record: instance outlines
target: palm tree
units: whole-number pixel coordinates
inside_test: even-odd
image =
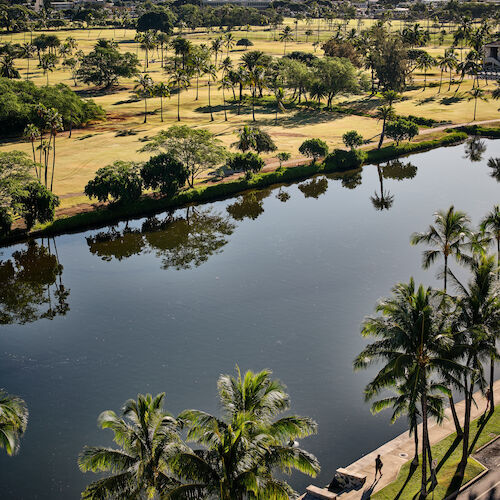
[[[137,35],[136,39],[140,44],[142,49],[145,50],[145,58],[144,71],[149,67],[149,51],[154,49],[157,45],[158,42],[156,36],[156,32],[149,30],[144,32]]]
[[[5,448],[8,455],[13,455],[18,452],[20,445],[20,439],[25,431],[27,426],[28,418],[28,410],[25,402],[19,397],[11,395],[0,389],[0,447]]]
[[[33,160],[35,168],[35,173],[38,178],[39,174],[36,165],[35,147],[34,144],[35,140],[40,136],[40,131],[34,124],[30,123],[25,128],[23,134],[27,139],[29,139],[32,145]]]
[[[278,121],[278,111],[285,112],[286,110],[284,105],[285,93],[282,87],[279,87],[274,89],[274,94],[276,101],[276,110],[275,121],[275,125],[277,125]]]
[[[491,211],[484,217],[480,223],[480,227],[481,231],[486,232],[492,239],[496,240],[497,252],[497,262],[499,277],[500,278],[500,205],[495,205]]]
[[[468,92],[469,96],[468,101],[474,100],[474,108],[473,121],[477,120],[476,119],[477,102],[478,100],[479,99],[485,102],[489,101],[488,100],[483,89],[481,89],[478,87],[474,87],[473,89]]]
[[[423,252],[423,268],[426,269],[432,265],[438,257],[442,255],[444,259],[444,290],[446,293],[447,287],[447,278],[449,271],[448,260],[450,256],[454,256],[458,259],[460,259],[465,240],[470,231],[468,225],[470,221],[466,214],[460,211],[455,211],[452,205],[446,212],[441,210],[434,213],[434,225],[430,225],[427,231],[422,233],[414,233],[411,238],[411,244],[416,245],[422,243],[430,244],[433,248]]]
[[[284,42],[284,56],[286,53],[286,46],[287,42],[293,40],[293,32],[289,25],[285,26],[281,33],[280,32],[279,39],[280,41]]]
[[[498,327],[500,323],[500,291],[496,277],[495,258],[483,253],[467,261],[472,275],[467,287],[463,285],[451,271],[450,276],[459,293],[458,297],[455,297],[456,309],[454,314],[453,331],[458,356],[463,358],[468,369],[463,375],[463,386],[465,406],[462,459],[459,465],[460,474],[464,473],[470,451],[469,444],[471,413],[474,387],[478,384],[482,389],[485,385],[483,360],[490,359],[490,391],[493,387],[494,377],[494,362],[500,358],[497,351],[496,345],[500,335]]]
[[[249,83],[249,74],[248,70],[241,66],[240,66],[237,71],[237,82],[239,86],[239,90],[238,109],[237,114],[239,115],[240,114],[243,91],[244,87]]]
[[[212,80],[215,81],[217,73],[216,67],[215,65],[211,63],[207,63],[204,70],[204,73],[208,75],[207,86],[208,84],[208,102],[211,119],[211,121],[214,121],[211,102],[211,84]]]
[[[439,64],[441,71],[441,77],[439,91],[440,93],[441,88],[441,84],[443,71],[449,71],[449,83],[448,92],[450,91],[452,82],[452,71],[457,67],[458,61],[453,49],[449,49],[445,51],[444,56],[439,60]]]
[[[50,190],[53,191],[53,185],[55,169],[56,153],[56,140],[57,132],[63,130],[63,122],[62,117],[59,112],[55,108],[51,108],[48,113],[46,120],[47,125],[50,132],[49,143],[49,148],[52,137],[52,151],[53,155]]]
[[[188,483],[173,490],[166,498],[171,499],[204,498],[215,496],[223,500],[242,500],[246,498],[289,498],[294,492],[287,483],[273,477],[273,470],[289,471],[294,468],[314,477],[320,469],[315,457],[295,445],[295,439],[305,437],[316,432],[316,423],[308,418],[295,416],[277,417],[291,406],[289,397],[281,383],[271,378],[272,372],[266,370],[256,373],[249,371],[242,377],[238,368],[236,377],[222,375],[217,382],[219,397],[224,416],[220,418],[198,410],[188,410],[179,415],[179,421],[188,428],[187,439],[202,445],[205,449],[192,452],[180,452],[173,461],[173,470]]]
[[[154,83],[152,79],[149,74],[139,75],[139,76],[134,87],[134,89],[139,97],[143,97],[145,106],[144,111],[144,120],[143,124],[147,122],[147,100],[148,96],[151,96],[154,87]]]
[[[26,79],[28,82],[30,71],[29,72],[30,67],[30,60],[34,53],[34,46],[30,43],[29,42],[21,45],[20,54],[21,57],[27,59],[27,66]]]
[[[171,95],[169,86],[162,82],[158,82],[154,87],[153,92],[155,96],[160,98],[161,123],[162,121],[163,123],[163,98],[169,98]]]
[[[224,37],[223,42],[226,48],[226,54],[227,58],[229,56],[229,52],[234,45],[235,43],[235,39],[232,33],[227,33]]]
[[[395,118],[395,113],[392,105],[382,105],[377,108],[376,118],[377,117],[379,121],[382,120],[382,129],[378,145],[378,149],[381,149],[385,135],[386,123],[391,120]]]
[[[177,93],[177,120],[180,121],[180,94],[182,89],[186,89],[190,84],[189,78],[185,72],[181,69],[177,69],[170,77],[170,85],[177,88]]]
[[[387,388],[400,384],[413,390],[410,401],[419,401],[423,427],[422,438],[422,472],[421,497],[425,499],[427,484],[427,455],[430,450],[428,431],[429,401],[432,390],[437,389],[447,393],[447,389],[436,384],[433,377],[436,373],[445,372],[458,365],[442,355],[446,348],[447,337],[443,334],[442,321],[438,309],[434,303],[434,292],[429,288],[425,288],[421,285],[416,289],[413,277],[408,284],[400,283],[393,288],[393,296],[380,301],[375,309],[380,315],[364,319],[361,335],[374,337],[380,339],[367,346],[357,357],[354,362],[355,369],[365,369],[376,363],[382,362],[383,366],[365,389],[365,396],[368,401]]]
[[[204,72],[207,62],[208,58],[206,53],[202,50],[198,50],[191,56],[191,61],[192,67],[196,75],[196,95],[195,100],[198,100],[199,96],[199,79]]]
[[[52,53],[42,54],[40,61],[39,68],[41,68],[43,72],[47,79],[46,84],[48,87],[49,83],[49,72],[53,72],[56,66],[57,61],[57,57]]]
[[[14,67],[14,61],[13,57],[9,54],[4,54],[0,62],[0,76],[6,78],[12,79],[16,79],[20,78],[20,74],[18,70]]]
[[[262,66],[257,66],[248,72],[248,80],[251,86],[252,90],[252,118],[255,122],[255,103],[257,91],[257,88],[264,89],[266,80],[265,75],[265,70]]]
[[[227,121],[227,115],[225,95],[225,89],[231,88],[231,83],[228,78],[228,74],[232,67],[232,62],[230,58],[226,57],[221,63],[220,68],[222,71],[221,85],[220,88],[222,89],[223,101],[224,109],[225,121]]]
[[[424,86],[423,90],[425,90],[426,86],[427,75],[427,71],[433,67],[436,63],[436,61],[431,55],[426,52],[425,52],[418,58],[418,62],[417,67],[420,69],[424,70]]]
[[[119,448],[101,447],[85,447],[78,457],[78,464],[81,472],[110,472],[108,476],[91,483],[82,494],[82,498],[92,500],[107,498],[151,498],[168,491],[178,484],[171,474],[167,463],[182,446],[177,432],[179,423],[162,408],[164,393],[155,396],[138,394],[137,400],[128,400],[122,409],[121,417],[111,410],[105,411],[98,418],[98,425],[103,429],[110,428],[114,434],[114,440]]]
[[[217,37],[217,38],[211,41],[211,49],[214,54],[215,58],[215,66],[217,66],[217,61],[219,51],[220,52],[222,52],[223,43],[224,43],[222,38],[221,37]]]
[[[381,211],[385,210],[389,210],[392,206],[394,202],[394,196],[388,191],[384,191],[383,180],[383,172],[381,166],[377,164],[377,169],[378,173],[380,188],[380,195],[377,193],[370,197],[372,203],[375,209]]]

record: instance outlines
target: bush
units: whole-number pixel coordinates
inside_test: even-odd
[[[55,108],[62,117],[64,129],[68,129],[72,126],[80,126],[92,120],[104,118],[105,114],[103,109],[91,100],[83,100],[67,86],[63,84],[48,87],[48,86],[37,87],[31,82],[10,80],[5,78],[0,78],[0,135],[22,134],[25,127],[30,123],[38,124],[39,119],[35,109],[37,105],[42,104],[48,109]]]
[[[325,158],[325,170],[332,171],[344,171],[359,168],[367,158],[367,154],[363,151],[354,149],[349,151],[338,149],[336,149]]]
[[[102,202],[107,201],[110,197],[119,202],[128,202],[136,200],[142,195],[142,181],[138,171],[138,166],[132,162],[116,161],[112,164],[97,170],[95,178],[87,183],[84,191],[87,196],[91,198],[96,198]]]
[[[240,39],[236,42],[236,46],[242,46],[246,48],[254,45],[252,41],[246,38],[241,38],[243,39]]]
[[[316,138],[312,138],[304,141],[299,148],[299,152],[305,156],[312,158],[314,163],[321,157],[325,157],[328,153],[328,146],[323,140]]]
[[[356,131],[354,129],[343,134],[342,138],[345,145],[351,149],[355,149],[358,145],[359,146],[363,144],[363,136]]]
[[[263,168],[265,164],[264,160],[257,154],[252,152],[245,153],[237,153],[233,155],[229,158],[227,163],[229,168],[236,172],[255,173],[259,172]]]
[[[35,180],[24,186],[22,190],[15,195],[15,203],[18,208],[18,213],[24,218],[28,231],[32,228],[37,221],[41,223],[49,222],[54,219],[55,209],[60,203],[59,198],[50,191],[37,180]]]
[[[149,158],[151,159],[142,166],[140,173],[146,188],[158,189],[164,195],[172,196],[178,192],[185,184],[189,176],[189,171],[185,165],[171,155],[167,154],[162,154]]]
[[[7,209],[6,207],[0,207],[0,236],[4,236],[8,234],[10,231],[13,220],[11,215]]]
[[[387,123],[385,132],[387,136],[395,140],[397,146],[402,140],[406,139],[410,141],[419,133],[419,129],[417,124],[409,120],[406,120],[402,118],[398,118],[395,120]]]

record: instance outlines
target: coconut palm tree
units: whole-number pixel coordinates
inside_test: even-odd
[[[179,415],[179,420],[188,430],[187,439],[202,445],[205,449],[192,452],[180,452],[173,461],[173,470],[187,482],[167,495],[168,499],[206,498],[214,495],[223,500],[242,500],[246,498],[289,498],[294,492],[287,483],[273,477],[273,470],[289,471],[294,468],[314,477],[320,469],[316,458],[296,445],[294,440],[316,433],[316,423],[310,419],[293,415],[279,418],[280,414],[289,409],[290,405],[289,397],[281,383],[271,378],[272,373],[268,370],[257,373],[249,371],[243,376],[237,368],[237,377],[222,375],[218,381],[219,397],[223,412],[222,419],[198,410],[187,410]]]
[[[154,87],[154,83],[151,77],[147,74],[140,75],[136,81],[136,85],[134,87],[136,94],[144,99],[145,108],[144,109],[144,119],[143,123],[147,123],[147,100],[150,95],[151,97]]]
[[[27,67],[26,78],[27,82],[29,80],[30,70],[30,60],[34,53],[34,47],[31,43],[27,42],[27,43],[22,44],[20,50],[20,57],[25,58],[27,61]]]
[[[180,115],[180,98],[181,90],[189,87],[190,81],[188,75],[181,69],[176,69],[170,78],[170,86],[177,88],[177,120],[179,121],[181,120]]]
[[[423,89],[424,91],[426,87],[427,75],[428,70],[432,68],[436,63],[436,59],[426,52],[424,52],[418,59],[417,63],[417,67],[422,70],[424,70],[424,85]]]
[[[377,164],[377,169],[378,173],[380,188],[380,195],[377,193],[370,197],[372,203],[375,209],[381,211],[385,210],[389,210],[392,206],[394,202],[394,196],[388,191],[384,191],[383,180],[383,172],[381,166]]]
[[[261,66],[257,66],[248,72],[248,80],[251,86],[252,92],[252,118],[255,122],[255,104],[257,89],[264,89],[266,81],[265,69]]]
[[[169,98],[171,95],[169,86],[162,82],[158,82],[155,86],[154,85],[153,92],[155,96],[160,98],[160,104],[161,122],[163,122],[163,98]]]
[[[376,118],[377,117],[379,121],[382,120],[382,129],[378,145],[378,149],[381,149],[385,135],[386,123],[394,118],[395,118],[395,113],[392,105],[382,105],[377,108]]]
[[[4,54],[0,61],[0,77],[12,79],[16,79],[20,78],[20,74],[18,70],[14,67],[14,58],[9,54]]]
[[[56,138],[58,131],[63,130],[63,122],[62,117],[59,112],[55,108],[51,108],[48,113],[46,120],[50,134],[49,141],[49,147],[52,138],[52,154],[53,152],[51,179],[50,190],[53,191],[53,185],[55,169],[56,155]]]
[[[48,53],[42,55],[38,67],[42,69],[44,75],[46,75],[46,85],[49,86],[49,72],[53,72],[56,66],[58,60],[54,53]]]
[[[232,87],[231,82],[228,77],[229,72],[232,68],[232,62],[230,58],[226,57],[221,63],[220,68],[222,71],[221,85],[220,87],[222,90],[225,121],[227,121],[226,99],[225,98],[225,89],[228,89]]]
[[[25,402],[17,396],[11,395],[0,388],[0,447],[5,449],[8,455],[14,455],[18,452],[20,445],[20,439],[25,431],[27,426],[28,418],[28,410]]]
[[[471,413],[474,389],[477,384],[484,389],[485,382],[483,362],[490,359],[490,391],[493,387],[494,377],[494,362],[500,358],[496,346],[498,340],[500,336],[500,295],[499,284],[496,278],[496,269],[495,258],[484,253],[467,261],[472,276],[467,285],[463,285],[454,274],[450,272],[451,279],[458,291],[458,295],[455,299],[456,307],[454,314],[453,331],[457,353],[464,361],[468,369],[463,375],[463,385],[465,408],[462,448],[462,457],[459,467],[460,473],[464,473],[470,451],[469,444]]]
[[[32,145],[32,149],[33,159],[35,171],[37,178],[39,177],[39,173],[36,164],[35,148],[34,144],[35,140],[37,140],[40,135],[40,131],[34,124],[30,123],[25,128],[23,134],[25,138],[29,139]]]
[[[279,111],[283,112],[287,111],[284,105],[285,93],[282,87],[278,87],[274,89],[274,94],[276,101],[276,106],[275,125],[279,124],[278,123],[278,113]]]
[[[438,211],[434,213],[434,225],[430,225],[427,231],[422,233],[414,233],[411,237],[411,244],[416,245],[422,243],[430,244],[433,248],[423,252],[423,268],[427,269],[434,263],[439,256],[443,256],[444,260],[444,290],[446,293],[447,287],[447,279],[449,271],[449,267],[448,260],[450,256],[454,256],[459,260],[465,243],[465,239],[469,233],[469,224],[470,220],[464,212],[456,211],[452,205],[447,211]]]
[[[90,484],[82,494],[82,498],[90,500],[108,498],[112,499],[133,498],[153,498],[157,495],[166,493],[178,484],[171,473],[168,462],[179,450],[183,449],[178,433],[178,422],[163,409],[164,393],[155,396],[138,394],[137,400],[128,400],[122,409],[122,415],[118,416],[113,410],[104,411],[98,418],[98,425],[104,429],[111,429],[114,434],[114,441],[119,448],[103,447],[85,447],[78,457],[79,468],[83,472],[91,471],[97,473],[107,472],[109,475]]]
[[[286,55],[286,46],[289,41],[293,40],[293,32],[291,28],[287,24],[281,32],[279,36],[279,40],[284,43],[284,53],[282,54]]]
[[[196,50],[193,54],[191,58],[192,69],[193,69],[196,75],[196,95],[195,100],[198,100],[199,96],[199,79],[204,73],[209,57],[206,51],[200,50]]]
[[[491,238],[491,239],[496,241],[497,253],[497,265],[500,273],[500,205],[495,205],[491,211],[481,220],[480,225],[480,229],[488,234]]]
[[[413,387],[415,398],[419,399],[423,427],[422,434],[422,472],[421,497],[425,499],[427,486],[427,455],[430,450],[428,432],[429,398],[432,389],[439,389],[447,393],[446,387],[440,387],[435,381],[435,376],[457,366],[457,363],[443,356],[449,339],[443,333],[443,321],[435,300],[435,293],[429,288],[425,288],[421,285],[417,288],[412,277],[408,284],[400,283],[393,288],[393,296],[381,300],[375,309],[380,315],[369,317],[363,321],[362,335],[379,339],[366,347],[357,357],[354,362],[355,369],[365,369],[376,363],[382,363],[382,367],[365,389],[365,396],[368,401],[384,390],[403,383],[407,387]]]
[[[442,81],[442,75],[443,71],[449,71],[449,83],[448,92],[450,91],[452,82],[452,73],[455,68],[457,68],[458,62],[457,56],[452,48],[447,50],[446,49],[444,56],[439,60],[439,64],[441,71],[441,79]],[[440,82],[440,86],[439,91],[441,90],[441,80]]]
[[[227,33],[224,37],[223,42],[226,48],[226,54],[227,58],[229,56],[229,52],[234,46],[236,42],[233,34],[231,33]]]
[[[207,83],[208,89],[208,102],[211,120],[212,121],[214,121],[211,102],[211,81],[215,81],[217,73],[216,67],[213,63],[208,62],[205,67],[204,72],[208,77]]]
[[[489,101],[488,100],[483,89],[481,89],[478,87],[474,87],[473,89],[468,92],[469,96],[468,101],[474,100],[474,108],[473,121],[477,120],[476,119],[477,102],[478,100],[479,99],[485,102]]]
[[[214,54],[215,60],[214,64],[217,66],[217,60],[219,52],[222,52],[224,43],[224,41],[222,37],[218,37],[211,41],[211,49]]]

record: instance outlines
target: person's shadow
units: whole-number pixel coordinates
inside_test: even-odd
[[[378,478],[373,480],[372,484],[370,485],[368,489],[364,490],[362,495],[361,500],[366,500],[370,499],[372,494],[373,494],[374,489],[380,480],[381,475]]]

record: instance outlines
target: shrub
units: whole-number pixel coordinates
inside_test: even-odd
[[[30,123],[38,124],[39,118],[36,112],[36,106],[42,103],[47,109],[56,108],[63,120],[64,129],[68,129],[72,126],[80,126],[92,120],[104,118],[105,114],[103,109],[91,100],[83,100],[65,84],[58,84],[54,86],[47,86],[37,87],[31,82],[10,80],[5,78],[0,78],[0,135],[6,135],[21,134],[26,126]]]
[[[0,236],[4,236],[8,234],[10,231],[13,220],[11,215],[7,209],[6,207],[0,207]]]
[[[317,138],[312,138],[304,141],[299,148],[299,152],[305,156],[313,158],[313,163],[317,161],[321,157],[325,157],[328,153],[328,147],[326,143],[322,140]]]
[[[236,46],[242,46],[246,48],[254,45],[252,41],[246,38],[241,38],[243,39],[240,39],[236,42]]]
[[[342,138],[345,145],[351,149],[351,150],[363,144],[363,136],[356,131],[354,129],[343,134]]]
[[[189,171],[185,165],[171,155],[165,153],[149,158],[151,159],[142,166],[140,173],[146,188],[158,189],[164,195],[172,196],[178,192],[185,184],[189,176]]]
[[[112,164],[97,170],[95,178],[87,183],[84,191],[87,196],[91,198],[96,198],[100,201],[107,201],[109,197],[119,202],[132,201],[138,199],[142,193],[142,181],[138,171],[138,167],[135,163],[122,161],[116,161]]]
[[[263,159],[257,154],[252,152],[245,153],[237,153],[233,155],[229,158],[227,164],[234,172],[257,173],[264,167],[265,163]]]
[[[406,139],[410,141],[419,133],[419,129],[417,124],[409,120],[407,120],[400,118],[398,118],[395,120],[387,123],[385,132],[387,136],[395,140],[397,146],[402,140]]]
[[[55,209],[60,203],[59,198],[50,191],[36,179],[28,184],[18,193],[14,196],[16,205],[18,208],[18,213],[24,218],[28,231],[32,228],[37,221],[41,223],[49,222],[54,219]]]
[[[349,151],[338,149],[336,149],[325,158],[325,170],[334,171],[344,171],[359,168],[363,163],[367,157],[367,154],[363,151],[354,149]]]

